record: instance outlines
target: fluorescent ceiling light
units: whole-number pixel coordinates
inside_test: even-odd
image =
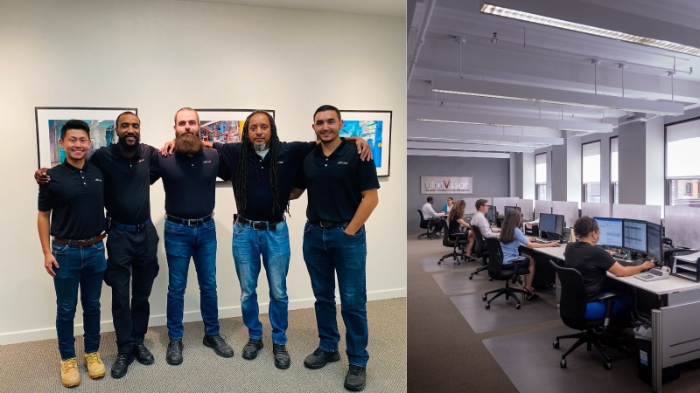
[[[454,151],[432,150],[426,150],[418,148],[414,149],[409,148],[407,151],[407,156],[426,156],[449,157],[470,157],[493,158],[499,158],[506,159],[510,158],[510,154],[508,153],[485,152],[465,151]]]
[[[598,94],[594,94],[519,85],[495,82],[437,76],[432,81],[432,91],[438,93],[454,94],[503,99],[523,101],[528,101],[602,109],[613,109],[631,112],[639,112],[663,115],[679,115],[684,113],[683,104],[673,102],[655,101],[622,97]]]
[[[447,123],[495,126],[499,127],[522,128],[563,131],[596,132],[608,133],[613,131],[613,126],[607,123],[589,122],[567,120],[534,118],[507,116],[479,114],[468,114],[455,112],[420,109],[413,110],[410,117],[416,117],[416,121],[424,122]]]
[[[438,142],[454,144],[473,144],[488,145],[511,146],[545,147],[552,145],[548,143],[530,142],[524,142],[506,141],[490,139],[461,139],[443,138],[421,137],[409,137],[406,141],[413,142]]]
[[[696,56],[700,56],[700,49],[695,47],[662,40],[655,39],[587,25],[576,23],[554,18],[497,6],[488,4],[484,4],[481,11],[483,13],[549,26],[577,32],[589,34],[601,37],[615,39],[622,41],[644,45],[662,49]]]

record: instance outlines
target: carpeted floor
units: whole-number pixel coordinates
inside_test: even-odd
[[[408,392],[439,392],[443,393],[460,392],[478,393],[483,392],[516,393],[518,389],[499,365],[484,344],[483,340],[523,333],[555,329],[564,326],[560,319],[479,333],[475,333],[448,295],[444,293],[434,275],[456,275],[468,277],[467,272],[474,270],[478,263],[468,263],[468,268],[451,269],[447,268],[425,270],[420,260],[438,257],[450,251],[441,245],[441,240],[416,239],[418,233],[408,234],[407,250],[408,258],[407,276],[408,288],[407,312],[408,316]],[[663,393],[700,392],[700,360],[681,366],[681,378],[663,386]],[[524,362],[520,366],[524,370],[531,366],[533,379],[542,374],[541,370],[532,367],[551,367]],[[590,370],[595,373],[606,373],[625,372],[624,367],[607,371],[597,364]],[[590,392],[610,392],[611,386],[590,386]],[[543,295],[539,300],[555,306],[553,296]],[[547,339],[547,345],[543,345],[542,351],[555,351]],[[553,391],[551,385],[541,391]],[[550,366],[558,370],[558,362]],[[566,391],[566,387],[559,387],[557,391]],[[486,272],[479,273],[483,281]],[[540,381],[544,385],[552,381]],[[516,312],[513,308],[504,311]],[[443,263],[453,264],[451,260]],[[571,383],[581,382],[576,380]]]
[[[290,311],[287,347],[293,362],[289,370],[279,370],[274,367],[271,341],[269,337],[270,327],[267,315],[261,315],[265,333],[264,348],[255,360],[247,361],[240,356],[241,350],[247,339],[247,332],[240,318],[221,319],[221,331],[235,351],[234,358],[221,358],[210,349],[202,345],[203,327],[201,322],[185,323],[183,365],[171,366],[165,362],[165,351],[168,343],[167,330],[163,325],[149,329],[145,343],[157,359],[153,365],[145,366],[134,361],[124,379],[114,380],[109,375],[109,368],[117,354],[114,332],[103,333],[100,353],[107,369],[107,376],[100,380],[90,380],[80,358],[81,385],[70,390],[77,392],[137,392],[141,393],[182,392],[344,392],[343,382],[347,367],[344,338],[345,332],[338,306],[338,317],[341,336],[341,361],[329,364],[321,370],[308,370],[303,365],[303,359],[317,347],[318,341],[314,311],[310,309]],[[370,336],[368,349],[370,360],[367,370],[367,392],[405,392],[407,388],[406,363],[406,298],[368,302],[368,315]],[[40,341],[0,346],[0,392],[40,392],[45,393],[68,391],[60,384],[59,359],[56,340]],[[76,352],[82,354],[82,337],[76,339]]]

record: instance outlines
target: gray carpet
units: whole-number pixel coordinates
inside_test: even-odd
[[[576,339],[561,339],[559,349],[554,349],[552,343],[556,336],[578,332],[565,326],[558,327],[499,337],[484,340],[483,343],[513,383],[520,393],[586,393],[649,392],[652,388],[637,378],[636,356],[622,353],[614,348],[605,348],[613,363],[613,370],[606,371],[603,367],[603,357],[594,347],[589,353],[583,345],[567,356],[567,368],[562,369],[559,364],[562,354],[575,343]]]
[[[432,257],[430,258],[425,258],[420,260],[420,264],[427,273],[434,273],[446,271],[474,270],[476,267],[481,265],[481,262],[470,262],[459,259],[459,265],[450,257],[446,258],[441,264],[437,264],[441,257]]]
[[[438,274],[433,274],[432,277],[437,283],[444,294],[450,296],[468,294],[483,293],[504,286],[503,281],[488,281],[487,271],[481,271],[478,275],[474,275],[472,280],[469,280],[469,275],[477,268],[473,266],[466,270],[455,271],[450,273]]]
[[[515,309],[516,301],[512,298],[506,300],[504,295],[494,300],[491,304],[490,309],[485,309],[486,302],[482,300],[483,294],[452,297],[451,300],[462,315],[469,324],[475,333],[480,333],[507,329],[546,322],[559,320],[558,310],[542,298],[531,301],[517,297],[522,301],[520,310]]]
[[[183,362],[181,366],[170,366],[165,361],[165,352],[168,341],[166,328],[162,326],[149,329],[145,343],[157,359],[153,365],[145,366],[134,361],[124,379],[115,380],[109,376],[109,368],[117,355],[114,332],[102,333],[101,353],[108,375],[102,380],[90,380],[80,358],[81,386],[70,390],[77,392],[138,392],[142,393],[179,392],[344,392],[343,382],[347,367],[344,338],[345,331],[338,307],[339,326],[342,339],[340,345],[341,361],[332,363],[319,370],[308,370],[303,365],[303,359],[315,349],[318,343],[315,315],[313,309],[290,311],[288,350],[293,361],[289,370],[279,370],[274,367],[271,341],[269,337],[270,325],[266,315],[261,315],[265,334],[264,347],[256,360],[250,361],[241,358],[240,352],[247,339],[247,332],[240,318],[221,319],[221,331],[235,351],[234,358],[220,358],[210,349],[202,345],[203,327],[201,322],[185,323]],[[407,388],[406,361],[406,298],[368,302],[368,316],[370,336],[368,349],[370,360],[367,370],[367,392],[405,392]],[[60,382],[59,359],[56,339],[0,346],[0,392],[67,392]],[[76,339],[76,353],[82,353],[82,336]]]

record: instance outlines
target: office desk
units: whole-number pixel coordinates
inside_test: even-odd
[[[632,277],[618,277],[608,272],[608,276],[613,279],[654,294],[658,296],[660,300],[661,308],[652,310],[652,388],[655,393],[662,393],[662,369],[671,366],[700,358],[700,284],[674,276],[664,280],[646,282]],[[559,247],[537,248],[532,250],[561,261],[565,261],[564,255],[565,245]],[[557,303],[559,299],[559,291],[557,291]],[[559,288],[558,278],[557,287]]]

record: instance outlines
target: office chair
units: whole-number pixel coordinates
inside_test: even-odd
[[[477,255],[482,261],[482,266],[478,267],[475,271],[470,274],[469,279],[472,280],[474,275],[488,268],[488,263],[489,253],[484,244],[484,239],[481,233],[479,228],[476,226],[472,226],[472,230],[474,231],[475,241],[474,249],[473,254]],[[492,281],[493,279],[489,277],[489,281]]]
[[[443,237],[443,246],[453,248],[452,252],[443,256],[438,262],[439,266],[443,260],[451,256],[457,265],[461,264],[459,258],[466,260],[467,256],[464,248],[466,245],[468,233],[469,232],[449,234],[449,229],[445,229],[445,234]]]
[[[418,210],[420,217],[420,228],[425,229],[426,229],[426,232],[422,234],[418,235],[418,240],[422,239],[422,237],[426,236],[430,239],[434,239],[438,237],[437,236],[433,230],[434,227],[433,223],[433,219],[425,219],[421,209],[418,209]]]
[[[510,265],[503,265],[503,255],[499,239],[493,238],[485,238],[489,252],[488,267],[488,274],[490,278],[505,281],[505,287],[497,290],[486,292],[482,298],[483,301],[487,301],[486,309],[490,309],[490,303],[500,296],[505,294],[507,300],[512,296],[517,302],[515,309],[521,309],[521,301],[517,298],[516,293],[527,295],[528,293],[521,289],[509,287],[509,281],[516,283],[518,276],[530,273],[529,268],[529,258],[521,256],[513,260]],[[489,300],[487,300],[488,294],[497,293]]]
[[[584,318],[588,301],[582,276],[576,269],[561,267],[554,262],[550,260],[550,264],[554,267],[561,283],[560,314],[562,320],[566,326],[581,331],[580,333],[558,336],[553,343],[554,349],[559,348],[559,339],[570,338],[578,338],[578,341],[563,354],[560,364],[561,369],[566,367],[566,356],[581,345],[585,343],[589,352],[594,345],[599,350],[605,359],[604,368],[609,371],[612,367],[611,359],[603,348],[601,342],[604,335],[594,331],[594,328],[602,327],[604,332],[608,325],[615,298],[619,295],[615,293],[602,293],[596,300],[605,300],[606,304],[604,319],[588,320]]]

